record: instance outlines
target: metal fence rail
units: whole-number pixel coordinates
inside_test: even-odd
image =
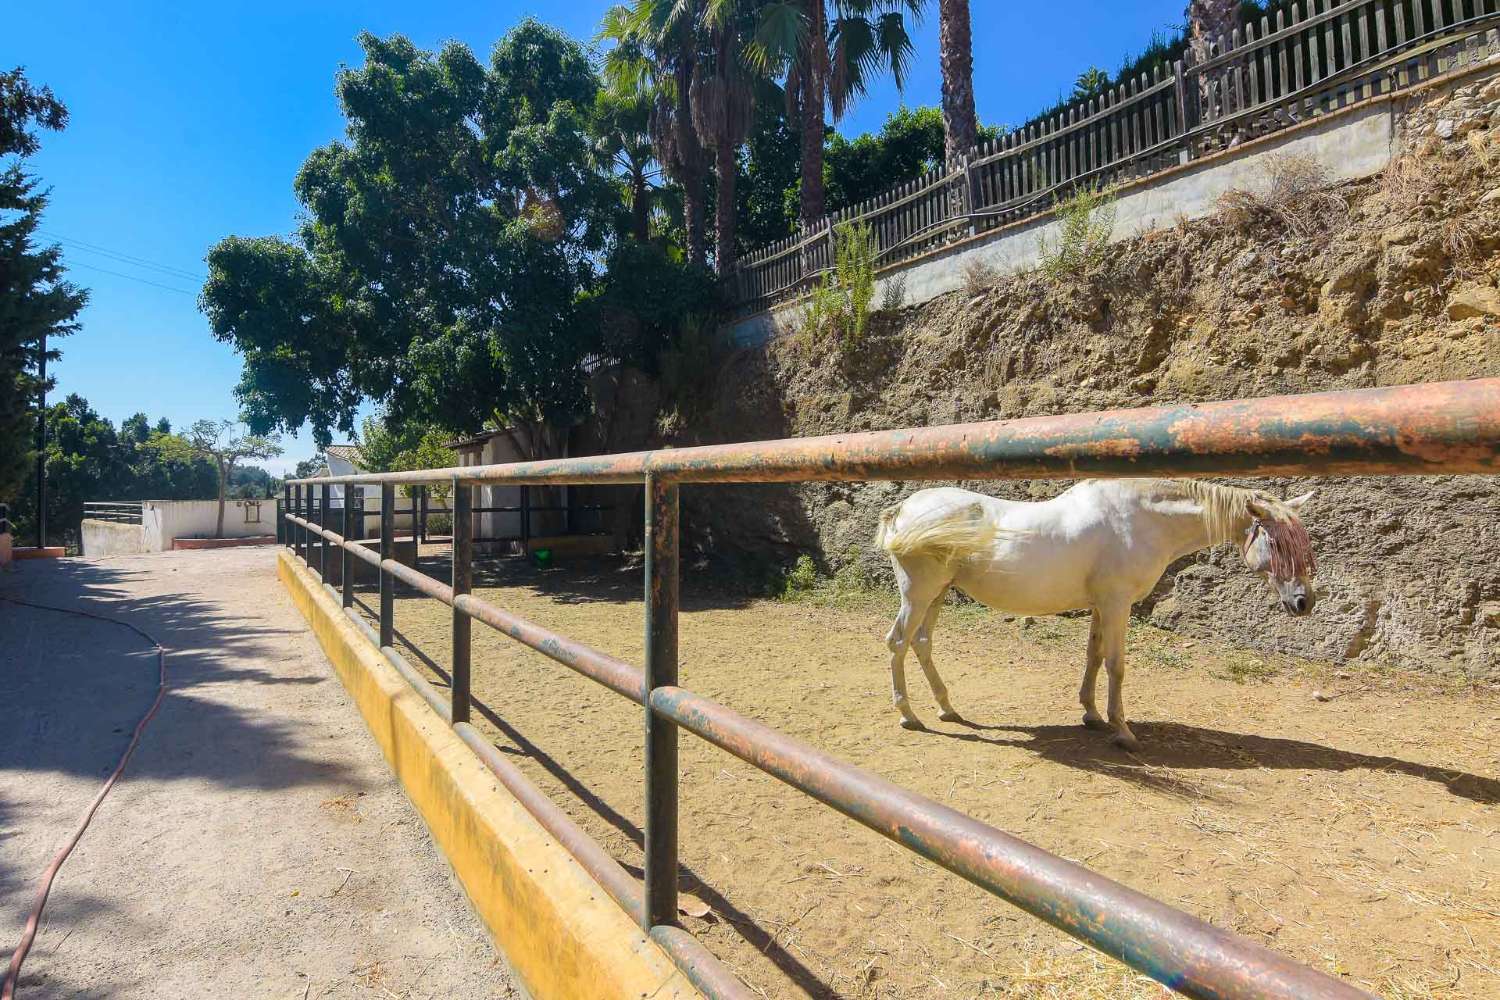
[[[909,261],[938,248],[1050,210],[1061,197],[1081,187],[1113,185],[1186,163],[1233,143],[1259,137],[1366,98],[1411,88],[1442,74],[1500,54],[1500,3],[1495,0],[1307,0],[1214,41],[1209,58],[1194,66],[1190,58],[1139,77],[1019,131],[980,145],[959,161],[826,217],[782,240],[742,256],[726,280],[731,297],[744,312],[756,311],[801,294],[833,265],[833,230],[844,222],[867,225],[875,241],[878,268]]]
[[[130,524],[141,524],[143,519],[143,502],[85,502],[83,517],[88,519]]]
[[[342,605],[368,637],[533,813],[709,996],[739,998],[750,994],[701,944],[677,927],[677,731],[688,731],[1185,995],[1206,998],[1352,998],[1365,993],[813,748],[681,686],[677,661],[679,488],[687,484],[882,479],[1003,479],[1134,474],[1208,475],[1217,473],[1295,475],[1500,474],[1500,378],[1390,388],[501,465],[291,481],[283,537],[310,568],[325,572],[332,558],[342,558]],[[646,485],[646,659],[642,669],[472,596],[472,486],[486,483]],[[645,885],[631,878],[470,726],[470,628],[475,619],[645,707]],[[352,517],[346,508],[341,533],[302,515],[335,483],[378,482],[388,500],[399,484],[449,482],[455,498],[452,582],[446,584],[392,559],[392,524],[385,518],[380,555],[348,541]],[[447,702],[393,647],[393,584],[398,581],[453,609],[451,690]],[[353,608],[351,558],[380,567],[379,631],[366,625]]]

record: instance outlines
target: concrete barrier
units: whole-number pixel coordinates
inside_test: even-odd
[[[86,518],[81,521],[80,539],[82,555],[87,558],[95,558],[143,553],[148,550],[141,524],[125,523]]]
[[[521,987],[535,1000],[633,1000],[702,997],[675,966],[491,774],[460,739],[357,630],[315,575],[284,548],[278,557],[278,575],[309,624],[438,847],[443,851],[479,916],[486,923]]]

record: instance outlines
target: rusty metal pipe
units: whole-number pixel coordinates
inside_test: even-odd
[[[637,924],[641,924],[645,909],[642,887],[630,874],[523,773],[467,722],[456,722],[453,729],[500,782]],[[657,926],[650,934],[688,979],[709,997],[718,1000],[750,1000],[752,994],[701,942],[677,926]]]
[[[455,606],[477,620],[633,701],[642,704],[644,676],[639,668],[468,595],[456,599]]]
[[[286,519],[290,523],[303,527],[309,532],[324,538],[330,542],[369,564],[378,567],[382,564],[378,553],[354,541],[350,541],[340,534],[318,526],[304,519],[289,515]]]
[[[458,478],[471,483],[623,484],[644,482],[648,472],[664,482],[693,483],[956,479],[1076,478],[1135,475],[1411,475],[1500,473],[1500,379],[1495,378],[1029,418],[1014,420],[449,469],[297,480],[293,483],[353,482],[420,483]]]
[[[653,690],[650,707],[709,742],[864,825],[1187,996],[1207,1000],[1371,1000],[1369,994],[1194,917],[843,761],[678,686]]]

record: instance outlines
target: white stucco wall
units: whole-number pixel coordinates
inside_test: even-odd
[[[197,501],[145,501],[142,506],[142,520],[143,552],[170,551],[174,539],[185,537],[215,537],[218,503],[214,500]],[[272,500],[228,500],[225,505],[223,537],[230,538],[275,534],[277,501]]]
[[[98,558],[121,555],[138,554],[146,551],[142,525],[114,522],[85,518],[81,523],[80,537],[81,551],[84,558]]]

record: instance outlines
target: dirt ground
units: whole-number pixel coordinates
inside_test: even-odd
[[[0,595],[119,616],[150,632],[168,648],[169,693],[120,781],[103,804],[56,881],[17,994],[23,1000],[62,998],[269,998],[273,1000],[517,997],[490,941],[307,628],[274,576],[274,547],[23,563],[0,576]],[[0,971],[8,965],[42,872],[117,759],[157,689],[157,659],[142,640],[119,626],[0,603]]]
[[[941,724],[913,667],[914,700],[932,731],[904,732],[889,702],[884,632],[889,620],[879,598],[790,602],[717,598],[685,578],[680,652],[685,685],[844,758],[1193,913],[1389,997],[1494,997],[1500,986],[1500,690],[1454,685],[1363,664],[1339,668],[1185,639],[1143,624],[1132,627],[1126,701],[1146,750],[1132,757],[1082,727],[1075,699],[1085,634],[1082,619],[1007,620],[970,605],[949,608],[936,634],[936,661],[971,725]],[[769,997],[1160,997],[1164,990],[687,734],[682,751],[683,886],[712,908],[710,917],[683,921],[759,992]],[[638,872],[642,815],[640,709],[481,626],[474,631],[474,685],[496,742],[622,862]],[[641,570],[616,564],[537,571],[510,560],[490,564],[477,589],[486,599],[635,663],[642,658]],[[446,669],[449,613],[434,602],[404,597],[395,611],[400,640]],[[446,576],[446,559],[431,558],[427,570]]]

